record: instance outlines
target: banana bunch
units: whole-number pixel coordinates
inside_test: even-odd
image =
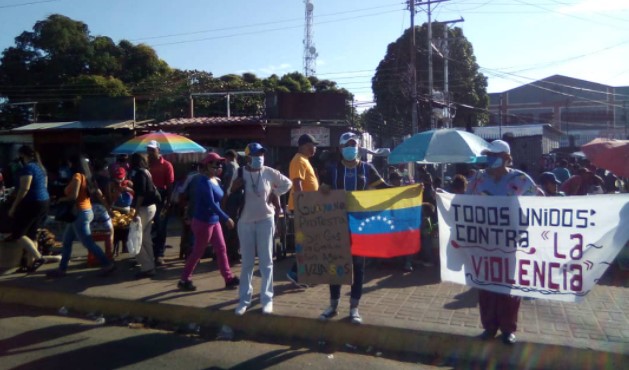
[[[135,215],[135,209],[132,208],[129,213],[121,213],[121,212],[117,210],[113,210],[112,212],[113,214],[112,221],[114,228],[124,229],[129,227],[129,226],[133,219]]]

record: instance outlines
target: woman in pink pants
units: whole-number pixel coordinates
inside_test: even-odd
[[[186,192],[193,197],[191,204],[195,207],[192,213],[191,229],[194,235],[194,242],[193,251],[187,259],[186,264],[178,284],[179,288],[186,291],[193,291],[197,288],[192,284],[191,277],[194,270],[203,255],[208,243],[212,244],[220,272],[225,281],[226,288],[236,288],[239,284],[239,279],[232,274],[227,257],[226,246],[221,227],[220,221],[224,221],[229,229],[235,228],[234,221],[219,207],[224,194],[218,179],[218,173],[225,159],[213,152],[207,155],[201,163],[200,173],[192,179]]]

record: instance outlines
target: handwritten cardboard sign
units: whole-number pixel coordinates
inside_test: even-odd
[[[295,245],[298,267],[298,273],[299,281],[306,284],[352,284],[353,270],[348,223],[346,212],[346,200],[345,191],[337,190],[324,195],[319,192],[301,192],[296,194],[294,215],[295,229]]]

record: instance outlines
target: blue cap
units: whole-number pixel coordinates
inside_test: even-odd
[[[257,155],[261,153],[265,153],[267,151],[266,150],[261,144],[256,142],[252,142],[247,145],[245,149],[245,154],[246,156]]]

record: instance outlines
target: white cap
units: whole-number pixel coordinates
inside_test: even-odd
[[[360,138],[357,134],[350,132],[345,132],[347,133],[343,133],[340,137],[339,142],[340,145],[345,145],[348,141],[353,140],[357,142],[358,143],[360,142]]]
[[[508,143],[502,140],[494,140],[488,145],[487,149],[484,149],[481,154],[492,153],[505,153],[510,154],[510,147]]]
[[[155,148],[159,149],[160,147],[159,143],[155,140],[148,141],[147,148]]]

